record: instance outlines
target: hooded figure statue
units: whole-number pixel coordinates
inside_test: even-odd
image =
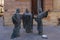
[[[35,20],[36,20],[37,24],[37,28],[38,32],[39,35],[43,35],[43,26],[42,19],[46,17],[47,17],[48,13],[48,11],[41,11],[41,9],[40,9],[38,14]]]
[[[20,8],[16,9],[16,13],[12,16],[12,21],[14,25],[13,34],[12,32],[11,39],[12,39],[20,36],[20,32],[18,31],[20,31],[21,23],[21,15],[18,13],[20,13],[20,9],[18,9]]]
[[[31,33],[33,28],[33,16],[32,15],[28,10],[27,8],[25,12],[23,15],[23,26],[27,33]]]

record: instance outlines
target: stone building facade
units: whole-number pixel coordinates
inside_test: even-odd
[[[4,3],[4,11],[5,9],[4,16],[4,25],[9,25],[7,26],[12,25],[12,21],[11,18],[12,16],[15,12],[16,8],[20,8],[21,10],[20,9],[22,15],[27,7],[30,12],[32,11],[31,8],[32,6],[33,8],[32,3],[32,1],[30,0],[5,0]],[[57,25],[58,23],[58,18],[60,18],[60,6],[59,2],[60,0],[43,0],[43,9],[44,11],[49,10],[50,10],[48,16],[48,17],[43,19],[43,24],[46,25]],[[36,1],[38,0],[34,0]],[[39,0],[39,2],[40,2],[40,1]],[[34,5],[34,2],[33,3]],[[38,2],[37,1],[37,3],[38,3]]]

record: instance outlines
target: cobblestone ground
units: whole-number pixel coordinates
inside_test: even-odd
[[[26,33],[24,29],[22,27],[20,30],[20,37],[14,39],[10,39],[11,33],[12,35],[13,27],[5,27],[7,26],[3,27],[5,26],[0,26],[0,40],[60,40],[60,26],[58,27],[51,26],[47,27],[49,26],[44,27],[44,34],[47,34],[48,35],[48,39],[42,39],[41,36],[38,35],[38,30],[37,32],[36,26],[34,26],[33,33]]]
[[[33,33],[26,33],[24,29],[22,28],[24,27],[21,27],[20,32],[20,37],[14,39],[10,39],[11,35],[13,31],[13,28],[15,27],[11,26],[7,27],[9,26],[2,26],[0,23],[0,40],[60,40],[60,26],[44,26],[44,34],[47,34],[48,38],[49,39],[42,39],[41,36],[38,35],[37,27],[35,26],[33,26]],[[1,24],[1,20],[0,22]]]

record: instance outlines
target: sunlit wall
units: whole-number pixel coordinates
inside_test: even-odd
[[[3,13],[4,11],[4,0],[0,0],[0,13]]]

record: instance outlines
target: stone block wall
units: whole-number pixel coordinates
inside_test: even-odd
[[[16,9],[19,8],[20,8],[20,13],[23,14],[24,13],[26,8],[28,8],[29,11],[31,11],[31,2],[26,0],[26,1],[13,0],[5,0],[4,3],[5,1],[4,6],[4,10],[6,10],[4,13],[4,23],[6,26],[13,25],[12,22],[11,18],[13,14],[14,14]]]
[[[30,9],[28,10],[31,11],[31,0],[27,1],[28,0],[24,1],[23,0],[21,1],[17,0],[19,1],[15,0],[5,0],[5,2],[4,9],[8,11],[5,11],[4,14],[4,23],[6,26],[10,26],[13,25],[11,18],[12,16],[15,12],[16,8],[20,8],[21,10],[20,9],[21,13],[22,15],[24,13],[26,8]],[[44,0],[44,10],[48,10],[49,9],[53,11],[50,11],[47,18],[45,18],[42,20],[44,25],[57,25],[58,23],[58,18],[60,18],[60,11],[54,11],[53,7],[54,8],[53,6],[52,8],[52,0]],[[34,23],[35,24],[36,24],[35,20]],[[56,9],[56,6],[55,7]]]
[[[53,10],[53,0],[43,0],[43,6],[44,10]]]
[[[60,12],[58,12],[52,11],[54,12],[49,12],[48,17],[43,19],[43,24],[46,25],[55,25],[55,27],[58,23],[58,18],[60,18]]]

